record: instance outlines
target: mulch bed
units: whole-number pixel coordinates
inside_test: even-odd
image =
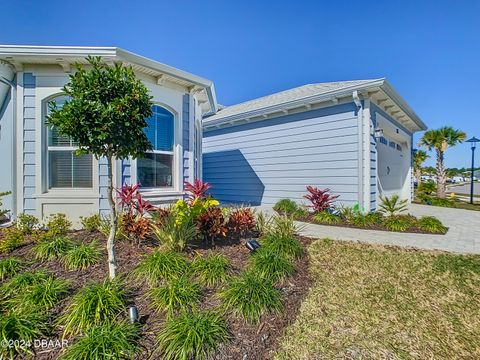
[[[282,312],[277,314],[266,314],[258,325],[250,325],[228,313],[227,315],[232,338],[229,343],[221,345],[214,357],[216,359],[269,359],[273,357],[279,340],[285,329],[295,318],[300,305],[313,282],[308,270],[309,261],[307,251],[305,256],[298,260],[295,266],[296,274],[277,286],[281,290],[284,308]],[[16,256],[32,261],[26,270],[30,271],[44,269],[56,277],[72,281],[72,294],[89,282],[99,282],[108,277],[108,271],[106,263],[106,251],[102,260],[99,264],[84,270],[67,271],[59,261],[38,262],[33,260],[31,249],[35,243],[30,242],[7,255],[0,255],[0,259],[9,256]],[[143,325],[140,341],[141,350],[138,354],[137,359],[158,359],[160,355],[154,353],[156,346],[156,336],[163,326],[164,322],[164,316],[153,312],[149,307],[149,301],[146,295],[148,288],[140,284],[136,285],[130,279],[124,278],[130,294],[130,305],[134,305],[138,308],[140,320]],[[185,250],[188,257],[192,258],[197,253],[203,254],[208,252],[221,253],[230,258],[232,275],[239,274],[246,266],[250,254],[243,241],[228,238],[218,242],[214,248],[202,244]],[[116,244],[119,276],[124,276],[131,271],[144,255],[154,251],[158,245],[154,242],[146,243],[138,246],[126,241],[121,241]],[[70,234],[73,238],[87,243],[97,238],[100,246],[105,245],[105,237],[99,233],[92,233],[85,231],[77,231]],[[213,289],[206,289],[198,309],[208,309],[221,305]],[[55,349],[38,350],[35,359],[44,360],[57,359],[61,350]],[[62,312],[68,302],[68,297],[52,310],[55,318]],[[56,329],[56,333],[52,334],[51,339],[61,339],[62,333],[61,329]],[[307,238],[298,238],[306,248],[312,240]],[[71,345],[75,339],[69,339]]]

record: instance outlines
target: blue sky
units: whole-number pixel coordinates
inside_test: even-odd
[[[386,77],[430,128],[452,125],[480,138],[480,115],[478,111],[480,74],[480,1],[295,1],[146,1],[104,0],[73,2],[47,0],[37,1],[16,0],[2,3],[1,44],[83,45],[118,46],[208,78],[215,82],[219,102],[228,105],[308,83]],[[470,165],[470,149],[465,143],[446,153],[447,166],[461,167]]]

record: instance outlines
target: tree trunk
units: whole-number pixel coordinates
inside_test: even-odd
[[[445,198],[446,188],[445,190],[446,178],[446,173],[444,163],[444,152],[438,149],[436,150],[437,156],[437,162],[436,166],[437,174],[437,197],[442,199]]]
[[[112,156],[107,156],[108,166],[108,199],[110,207],[110,224],[111,226],[109,236],[107,242],[108,264],[109,271],[109,275],[110,279],[114,279],[116,275],[117,264],[116,260],[115,247],[114,249],[115,236],[117,232],[117,216],[115,202],[113,196],[114,189],[113,184],[113,163]]]
[[[421,182],[422,182],[421,175],[421,168],[417,168],[415,172],[415,176],[417,180],[417,187],[420,186]]]

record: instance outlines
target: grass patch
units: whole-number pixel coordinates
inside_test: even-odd
[[[36,245],[32,249],[35,255],[36,260],[45,261],[53,260],[62,256],[66,254],[73,246],[73,241],[69,237],[63,236],[46,236]]]
[[[237,316],[243,317],[247,322],[255,324],[258,323],[262,315],[267,312],[279,312],[282,308],[281,295],[279,290],[273,287],[273,282],[269,279],[263,278],[254,272],[248,271],[237,277],[231,279],[228,284],[226,289],[220,292],[219,295],[226,309],[230,310]]]
[[[27,342],[33,343],[34,340],[43,338],[48,335],[47,320],[41,313],[23,313],[11,312],[7,314],[1,314],[0,319],[0,342],[2,345],[0,348],[0,359],[16,359],[18,354],[19,356],[27,354],[33,355],[33,346],[27,346]],[[3,346],[4,344],[11,344],[11,346]]]
[[[21,271],[24,265],[21,259],[14,257],[7,257],[9,258],[0,259],[0,280],[4,281],[5,280],[15,275],[20,271]]]
[[[311,273],[315,282],[301,306],[296,320],[285,332],[276,359],[347,358],[377,359],[381,358],[398,359],[439,359],[480,358],[480,311],[480,256],[440,255],[428,252],[401,250],[372,245],[325,241],[317,241],[309,247]]]
[[[205,256],[196,256],[192,263],[192,267],[195,273],[200,284],[207,287],[211,287],[217,285],[226,281],[228,276],[228,270],[230,263],[229,259],[225,256],[220,254],[213,254]]]
[[[276,281],[284,278],[287,276],[291,276],[294,272],[294,267],[290,260],[284,256],[267,248],[260,248],[251,256],[250,260],[250,264],[251,270],[260,276],[266,278]]]
[[[108,360],[133,359],[138,349],[137,340],[138,342],[138,328],[134,325],[123,322],[121,323],[108,323],[90,328],[83,337],[67,348],[59,358],[61,360],[87,360],[91,359],[102,360]]]
[[[216,312],[209,311],[207,312],[201,312],[183,313],[182,315],[167,320],[165,327],[160,333],[158,337],[158,342],[159,346],[158,351],[162,356],[161,358],[166,360],[183,359],[209,359],[220,344],[228,341],[230,337],[226,321]]]
[[[67,251],[65,255],[62,260],[65,265],[65,268],[69,270],[85,269],[99,262],[102,256],[102,251],[98,248],[96,240],[88,244],[80,244],[76,245]]]
[[[170,280],[188,273],[190,269],[189,264],[185,256],[180,253],[171,251],[157,251],[147,255],[143,261],[139,263],[132,273],[133,277],[141,281],[144,281],[153,286],[160,284],[161,282]]]
[[[201,289],[199,285],[186,277],[180,277],[170,281],[163,286],[149,290],[148,295],[151,300],[151,307],[160,312],[164,312],[169,316],[179,312],[184,312],[188,310],[193,310],[201,295]]]
[[[96,326],[115,321],[119,313],[125,310],[126,302],[126,294],[123,285],[118,281],[113,281],[107,280],[102,283],[87,285],[76,293],[67,307],[64,314],[59,319],[59,323],[64,326],[64,331],[65,335],[78,334]]]

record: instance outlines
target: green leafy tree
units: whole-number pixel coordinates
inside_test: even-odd
[[[114,198],[113,175],[113,163],[115,159],[136,158],[144,156],[145,151],[151,149],[151,145],[143,131],[147,125],[145,118],[151,117],[151,108],[152,104],[148,89],[136,77],[131,67],[126,67],[120,64],[109,66],[97,57],[89,57],[88,61],[91,66],[87,69],[77,64],[75,73],[70,76],[69,82],[63,87],[63,91],[69,98],[60,110],[54,102],[51,107],[51,112],[47,120],[48,125],[56,128],[61,135],[69,137],[78,144],[77,155],[92,153],[97,159],[105,156],[108,166],[108,199],[111,211],[110,216],[110,231],[107,242],[109,274],[110,278],[115,278],[117,266],[114,243],[118,220]]]
[[[445,153],[448,147],[452,147],[459,143],[463,142],[467,135],[461,130],[456,130],[451,127],[442,127],[442,128],[426,131],[420,140],[419,146],[424,146],[430,151],[434,150],[436,154],[437,191],[437,197],[441,198],[445,198],[446,182],[446,171],[444,161]]]
[[[421,150],[416,150],[413,156],[413,166],[415,177],[419,186],[421,182],[422,168],[423,164],[429,156],[425,151]]]

